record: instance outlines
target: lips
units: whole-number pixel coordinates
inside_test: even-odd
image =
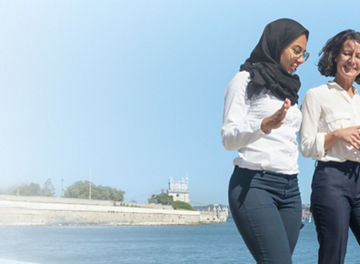
[[[295,65],[291,65],[290,68],[290,72],[292,73],[296,71],[298,66],[296,63]]]
[[[357,72],[357,69],[349,65],[344,65],[343,68],[345,73],[351,73],[353,70],[353,72]]]

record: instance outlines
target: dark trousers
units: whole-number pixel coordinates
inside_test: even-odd
[[[320,247],[319,250],[318,263],[325,264],[343,264],[347,245],[349,226],[360,244],[360,182],[359,178],[360,168],[360,163],[348,161],[343,163],[335,162],[323,162],[319,161],[315,170],[312,183],[311,208],[316,226],[317,234]]]
[[[292,264],[291,257],[297,241],[301,224],[301,200],[298,186],[297,175],[287,175],[274,173],[263,171],[257,171],[240,168],[236,166],[232,175],[229,185],[229,204],[232,215],[238,229],[244,241],[257,263],[265,264]]]

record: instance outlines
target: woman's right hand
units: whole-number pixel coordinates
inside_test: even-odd
[[[330,133],[325,136],[325,145],[324,147],[325,151],[329,149],[337,140],[342,140],[348,144],[354,147],[355,149],[360,150],[360,126],[353,126],[351,127],[344,128],[342,129],[338,129]]]
[[[291,101],[289,99],[285,99],[285,100],[281,108],[278,110],[272,115],[263,119],[261,125],[261,129],[264,133],[268,133],[273,129],[279,128],[282,125],[287,113],[287,112],[291,105]]]

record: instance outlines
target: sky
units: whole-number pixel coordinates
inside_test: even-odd
[[[227,204],[227,187],[233,168],[232,162],[238,153],[223,149],[220,134],[225,88],[257,43],[266,24],[276,19],[285,17],[297,20],[311,32],[307,48],[311,55],[307,62],[299,67],[298,71],[302,84],[299,96],[301,102],[307,90],[330,80],[320,75],[317,69],[318,53],[329,38],[345,29],[359,30],[358,12],[360,4],[357,0],[276,1],[254,1],[226,0],[220,1],[194,0],[112,0],[0,0],[0,189],[32,182],[42,184],[50,178],[58,193],[76,181],[90,180],[97,185],[110,186],[125,191],[125,201],[147,202],[148,198],[167,189],[169,177],[178,180],[188,176],[191,204],[204,205],[214,203]],[[309,203],[314,160],[299,156],[299,182],[303,203]]]

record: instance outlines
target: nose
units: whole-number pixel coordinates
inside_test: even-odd
[[[350,56],[349,61],[353,64],[354,64],[356,59],[356,55],[354,52],[351,57]]]
[[[304,56],[302,55],[298,57],[297,60],[298,64],[301,64],[305,62]]]

